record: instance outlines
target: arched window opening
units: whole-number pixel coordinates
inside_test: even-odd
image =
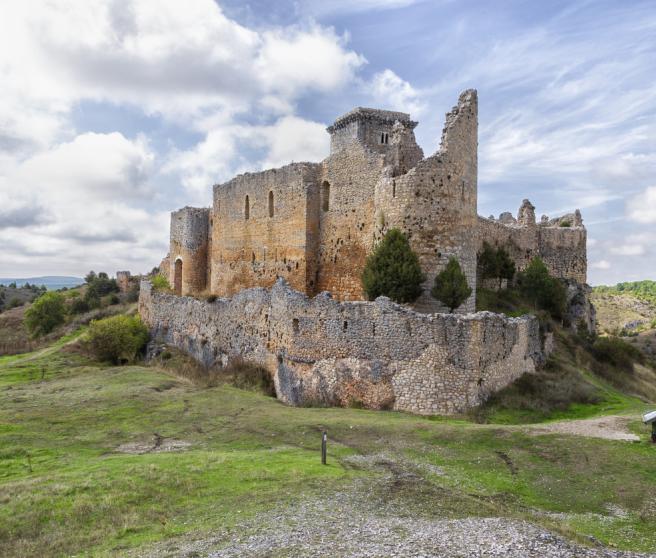
[[[273,191],[270,191],[269,193],[268,200],[268,204],[269,216],[271,219],[274,215],[274,196]]]
[[[250,216],[250,206],[249,197],[250,196],[246,195],[245,200],[245,207],[244,212],[245,220],[248,220]]]
[[[175,261],[174,270],[174,291],[176,295],[181,296],[182,292],[182,267],[183,263],[181,259],[177,258]]]
[[[328,181],[324,181],[322,185],[322,208],[324,212],[328,212],[330,205],[330,185]]]

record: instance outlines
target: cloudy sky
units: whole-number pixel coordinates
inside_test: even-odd
[[[329,153],[325,127],[338,115],[358,105],[409,111],[420,123],[416,136],[427,154],[437,149],[444,116],[464,88],[478,88],[480,105],[479,214],[516,211],[525,196],[550,217],[580,207],[589,232],[590,282],[597,284],[656,277],[656,4],[652,1],[583,1],[345,0],[0,0],[0,276],[81,275],[89,269],[146,271],[155,266],[167,250],[168,212],[181,206],[211,204],[211,185],[237,174],[301,160],[320,160]]]

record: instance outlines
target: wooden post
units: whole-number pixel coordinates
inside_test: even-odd
[[[327,434],[324,430],[322,434],[321,456],[321,461],[323,465],[326,465],[327,447]]]

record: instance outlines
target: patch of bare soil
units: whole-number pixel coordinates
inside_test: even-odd
[[[120,453],[138,454],[183,451],[192,445],[190,442],[182,440],[166,439],[155,432],[152,442],[132,442],[120,445],[115,450]]]
[[[638,441],[639,437],[628,430],[627,424],[630,419],[628,417],[614,416],[604,416],[595,418],[555,422],[543,425],[531,427],[530,431],[536,435],[556,433],[613,440]]]

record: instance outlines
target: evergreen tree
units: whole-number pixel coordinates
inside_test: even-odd
[[[422,272],[417,255],[413,252],[405,235],[399,229],[390,229],[374,251],[367,259],[361,278],[363,288],[369,300],[373,300],[379,296],[386,296],[397,302],[403,303],[412,302],[418,298],[422,291],[421,285],[425,278]]]
[[[448,262],[446,268],[436,276],[434,286],[431,292],[432,296],[447,306],[452,312],[466,301],[473,291],[469,286],[465,275],[455,257],[451,257]]]
[[[502,279],[507,279],[509,287],[514,277],[516,271],[516,267],[514,262],[504,248],[499,248],[496,253],[497,269],[500,285]]]
[[[481,279],[490,279],[499,277],[499,264],[498,253],[488,242],[484,242],[482,251],[478,257],[478,263]]]
[[[535,257],[531,261],[527,268],[519,274],[518,283],[520,290],[525,297],[532,301],[535,308],[546,310],[555,318],[561,319],[565,311],[567,297],[565,285],[558,279],[550,276],[547,267],[539,257]]]

